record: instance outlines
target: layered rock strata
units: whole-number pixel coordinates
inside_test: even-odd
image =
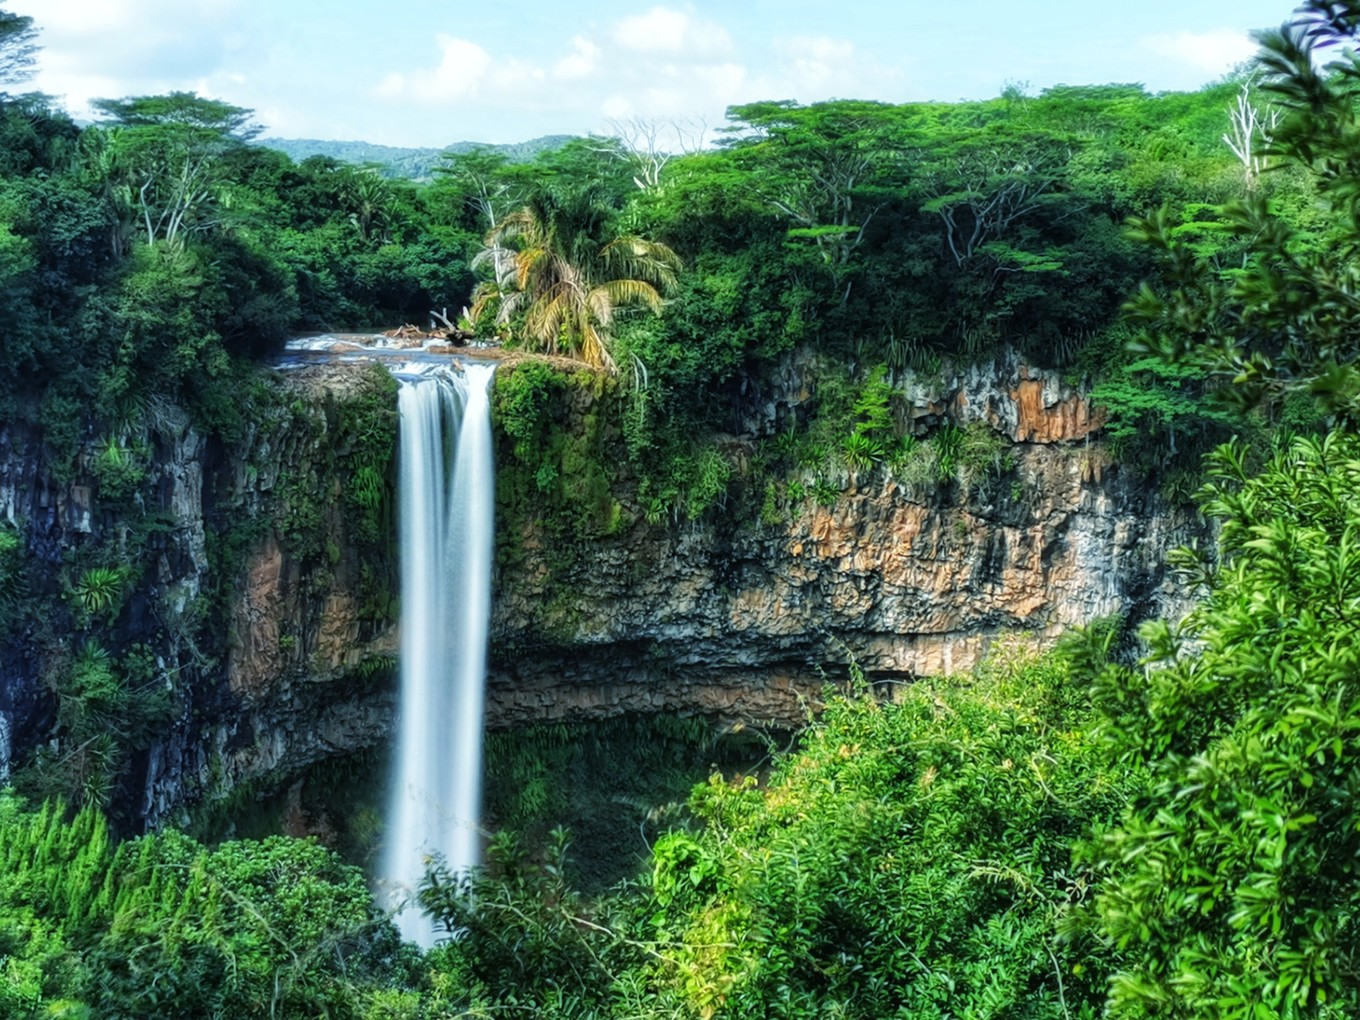
[[[999,637],[1019,631],[1047,643],[1069,628],[1106,616],[1182,615],[1189,604],[1166,570],[1167,551],[1201,536],[1203,527],[1194,513],[1175,509],[1113,462],[1093,438],[1102,421],[1082,395],[1059,377],[1009,356],[931,381],[909,376],[901,385],[920,430],[942,423],[981,422],[1010,439],[1009,468],[998,476],[944,486],[899,481],[883,470],[846,478],[846,489],[830,508],[807,496],[784,523],[728,525],[723,516],[669,530],[637,529],[621,540],[600,542],[564,572],[533,568],[553,552],[534,533],[526,536],[527,567],[501,579],[492,633],[499,654],[490,689],[497,719],[516,721],[566,713],[591,717],[628,710],[700,709],[735,718],[797,719],[828,681],[844,679],[853,662],[868,680],[889,683],[971,669]],[[753,402],[747,427],[772,433],[816,395],[817,359],[807,356],[788,361],[770,394]]]
[[[1165,568],[1167,550],[1196,536],[1200,525],[1111,463],[1094,439],[1101,422],[1078,391],[1011,355],[955,374],[899,381],[918,430],[979,421],[1011,441],[1006,471],[942,486],[895,478],[883,469],[848,476],[833,506],[803,497],[776,525],[722,511],[672,528],[637,522],[619,534],[564,552],[532,518],[516,521],[519,563],[497,576],[487,711],[492,726],[646,711],[702,712],[729,719],[799,721],[827,682],[844,680],[853,661],[869,681],[887,684],[969,669],[999,637],[1018,630],[1044,640],[1103,615],[1179,614],[1187,607]],[[368,369],[336,364],[295,370],[282,379],[284,399],[235,444],[210,443],[172,414],[147,433],[148,460],[140,510],[159,521],[136,551],[141,577],[105,640],[117,648],[147,642],[174,697],[174,718],[137,754],[121,782],[132,811],[148,826],[181,817],[184,808],[250,785],[271,789],[315,762],[386,743],[395,711],[391,549],[362,548],[354,530],[351,405],[374,398]],[[67,565],[86,544],[115,542],[128,523],[101,499],[96,478],[81,465],[64,481],[52,476],[39,435],[13,426],[0,431],[0,517],[19,529],[49,595],[70,582]],[[61,630],[31,624],[7,638],[0,668],[0,779],[34,750],[57,739],[54,671],[71,657]],[[805,353],[789,359],[762,391],[745,394],[740,431],[728,443],[735,464],[747,461],[758,436],[775,434],[815,401],[819,362]]]

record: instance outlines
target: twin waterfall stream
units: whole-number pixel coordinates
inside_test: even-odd
[[[401,585],[400,726],[387,812],[387,834],[379,878],[393,906],[407,904],[394,918],[404,938],[429,949],[437,939],[434,925],[411,903],[431,857],[440,856],[453,873],[464,873],[479,862],[484,687],[494,539],[494,473],[489,391],[495,365],[464,361],[460,371],[433,365],[407,365],[395,373],[400,383],[399,528]]]

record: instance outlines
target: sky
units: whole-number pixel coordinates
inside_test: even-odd
[[[722,126],[726,106],[758,100],[851,98],[898,102],[990,98],[1012,84],[1032,93],[1056,84],[1143,82],[1152,91],[1194,89],[1218,78],[1255,52],[1250,32],[1286,21],[1292,5],[1271,0],[1145,0],[1099,4],[1084,0],[674,0],[246,0],[0,0],[3,9],[34,17],[42,48],[31,88],[60,97],[75,118],[89,118],[88,99],[188,90],[253,109],[270,137],[360,140],[398,146],[441,146],[462,140],[506,144],[549,134],[615,133],[627,122],[650,121],[690,129]]]

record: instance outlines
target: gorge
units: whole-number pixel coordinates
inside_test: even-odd
[[[932,378],[905,373],[896,384],[918,430],[950,424],[986,429],[1004,442],[1005,472],[940,486],[876,472],[848,476],[832,506],[807,496],[773,522],[747,512],[696,522],[649,524],[635,506],[617,532],[581,543],[547,531],[541,506],[512,500],[501,485],[486,714],[490,727],[660,711],[694,713],[731,721],[795,722],[852,660],[872,683],[970,669],[993,640],[1015,630],[1049,641],[1067,627],[1117,613],[1133,619],[1178,611],[1184,604],[1165,567],[1166,551],[1201,534],[1193,515],[1168,505],[1091,442],[1099,422],[1078,390],[1011,354]],[[234,795],[283,788],[311,765],[384,744],[396,711],[395,565],[388,536],[367,533],[361,473],[371,464],[387,480],[374,526],[393,529],[397,395],[384,369],[360,363],[293,367],[280,377],[282,414],[256,427],[235,449],[214,452],[190,426],[168,422],[147,437],[155,512],[171,524],[147,537],[152,568],[129,596],[117,627],[141,630],[176,689],[173,721],[135,754],[127,791],[140,824],[154,826]],[[52,479],[31,436],[11,427],[0,438],[0,511],[6,519],[43,521],[30,542],[54,555],[120,527],[118,516],[91,503],[92,478]],[[7,654],[0,704],[13,762],[32,753],[53,707],[41,677],[62,652],[33,636]],[[771,386],[742,405],[745,434],[729,439],[729,456],[739,464],[816,398],[817,357],[806,352],[789,358]],[[552,413],[578,434],[616,398],[592,385],[564,388]],[[215,590],[231,624],[217,658],[194,615]],[[234,565],[210,553],[205,536],[225,513],[242,536]],[[516,454],[500,432],[498,463],[512,471]],[[400,400],[440,386],[404,384]],[[729,499],[752,501],[739,479]],[[507,363],[497,375],[512,380],[518,365]]]
[[[993,98],[958,103],[752,100],[730,107],[713,143],[662,154],[644,126],[534,147],[446,151],[424,176],[259,147],[252,110],[187,92],[94,101],[95,123],[76,122],[54,97],[8,92],[41,50],[35,18],[0,12],[0,1018],[35,1020],[559,1018],[585,1020],[907,1018],[1333,1020],[1360,1015],[1360,769],[1360,368],[1358,3],[1305,0],[1256,60],[1195,92],[1152,93],[1139,84],[1007,86]]]

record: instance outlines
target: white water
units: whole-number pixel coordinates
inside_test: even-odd
[[[467,363],[461,373],[426,365],[411,365],[400,370],[399,517],[401,588],[401,705],[396,770],[387,813],[388,824],[381,878],[394,907],[406,903],[394,918],[404,938],[429,948],[437,937],[432,922],[410,903],[430,858],[440,855],[453,872],[465,872],[478,863],[484,687],[493,539],[494,485],[489,389],[494,365]]]

